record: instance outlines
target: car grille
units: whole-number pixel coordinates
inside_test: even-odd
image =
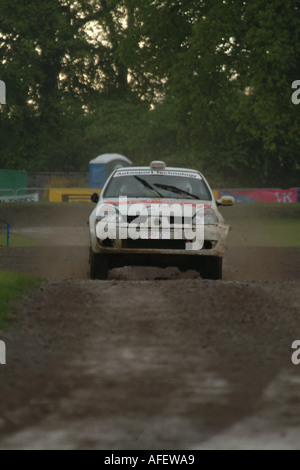
[[[176,250],[185,250],[186,240],[158,239],[139,239],[135,240],[129,239],[125,239],[127,240],[122,240],[122,247],[130,249],[145,249]]]
[[[132,222],[138,217],[139,217],[139,223],[146,223],[148,219],[148,216],[142,216],[132,215],[134,216],[128,215],[127,218],[127,222],[128,224]],[[175,223],[180,224],[182,223],[182,219],[181,217],[175,218],[174,216],[170,216],[169,218],[169,222],[170,226],[173,226]],[[162,225],[162,218],[160,215],[159,220],[159,225]],[[186,220],[186,222],[190,222],[188,221]],[[150,221],[149,222],[150,224]]]

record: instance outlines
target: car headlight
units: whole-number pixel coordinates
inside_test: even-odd
[[[95,220],[96,224],[101,221],[105,220],[106,223],[118,222],[119,220],[119,214],[117,213],[107,213],[109,214],[105,214],[102,216],[97,216]]]
[[[212,209],[208,208],[207,207],[204,211],[204,224],[207,225],[215,224],[218,222],[217,217],[215,213]],[[203,213],[196,213],[193,218],[193,224],[195,225],[199,224],[203,224]]]
[[[206,225],[215,224],[218,222],[217,217],[215,213],[212,209],[205,209],[204,214],[204,224]]]
[[[96,216],[95,221],[96,224],[105,219],[105,223],[109,223],[118,222],[120,218],[120,215],[118,211],[114,206],[110,206],[106,205],[108,206],[104,206],[100,207]]]

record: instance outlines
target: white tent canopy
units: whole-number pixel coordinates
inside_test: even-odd
[[[114,153],[105,153],[107,154],[102,154],[98,156],[89,162],[89,163],[94,164],[106,164],[111,162],[115,160],[121,160],[127,163],[132,164],[132,162],[126,157],[120,154]]]

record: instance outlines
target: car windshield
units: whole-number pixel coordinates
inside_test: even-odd
[[[110,181],[103,194],[103,198],[116,198],[120,196],[135,197],[139,198],[143,197],[160,198],[190,199],[211,200],[211,194],[204,180],[196,172],[194,177],[188,177],[176,174],[172,175],[161,172],[154,174],[150,172],[140,172],[137,174],[127,174],[123,176],[121,172],[117,172]]]

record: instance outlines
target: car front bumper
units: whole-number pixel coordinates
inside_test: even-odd
[[[159,255],[174,256],[178,257],[183,256],[206,256],[223,257],[226,248],[228,233],[231,226],[221,223],[204,226],[204,243],[202,249],[186,249],[186,245],[187,239],[183,238],[179,240],[174,239],[174,234],[171,228],[169,239],[141,239],[133,240],[128,238],[124,239],[117,238],[101,240],[96,237],[95,233],[91,234],[91,245],[93,253],[103,253],[120,256],[121,255],[127,256],[136,255]]]

